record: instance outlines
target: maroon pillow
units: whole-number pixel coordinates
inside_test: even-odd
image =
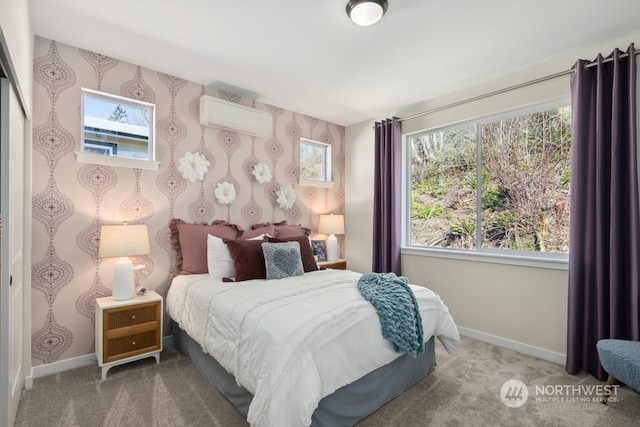
[[[262,243],[266,240],[232,240],[224,239],[234,264],[235,278],[236,282],[253,279],[266,279],[266,274],[265,261],[262,248]]]
[[[171,219],[169,224],[171,245],[173,249],[176,254],[176,266],[179,272],[182,268],[183,261],[182,257],[182,253],[179,240],[179,236],[177,226],[179,223],[184,224],[184,221],[179,219]]]
[[[286,237],[299,236],[309,236],[311,232],[311,229],[300,225],[291,225],[285,220],[277,223],[265,223],[257,224],[253,225],[252,229],[261,228],[270,225],[275,228],[275,237],[282,238]]]
[[[269,242],[278,243],[291,241],[295,241],[299,243],[302,262],[304,271],[309,272],[318,270],[317,264],[313,254],[313,250],[310,243],[309,238],[304,236],[290,236],[292,237],[276,238],[269,238]]]
[[[207,238],[208,234],[224,239],[235,239],[239,234],[239,230],[236,225],[227,223],[223,221],[216,221],[211,225],[188,224],[179,219],[175,219],[170,222],[171,238],[172,244],[177,255],[177,267],[181,274],[196,274],[208,272],[207,259]]]
[[[281,238],[300,236],[308,237],[311,233],[311,229],[304,227],[300,225],[283,225],[276,228],[276,237]]]
[[[250,239],[258,236],[263,234],[268,235],[272,237],[275,236],[275,227],[270,224],[257,228],[253,228],[250,230],[246,230],[241,232],[240,239]]]

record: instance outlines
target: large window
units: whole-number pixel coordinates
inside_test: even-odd
[[[570,106],[520,113],[406,135],[407,163],[409,175],[407,245],[416,247],[451,248],[484,252],[508,251],[515,253],[533,255],[543,253],[568,254],[569,222],[570,146],[571,142]]]

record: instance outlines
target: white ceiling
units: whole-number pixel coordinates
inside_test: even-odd
[[[387,14],[373,27],[360,27],[350,22],[345,12],[346,0],[30,0],[35,35],[100,53],[205,85],[224,89],[274,105],[346,126],[367,120],[383,118],[388,112],[469,86],[473,82],[482,82],[514,72],[584,46],[595,46],[606,40],[620,40],[637,33],[640,26],[640,0],[390,0]]]

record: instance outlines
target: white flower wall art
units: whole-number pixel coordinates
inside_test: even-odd
[[[235,200],[236,196],[236,192],[235,188],[233,184],[226,181],[218,183],[214,193],[216,198],[220,204],[231,204]]]
[[[179,161],[178,169],[184,178],[194,182],[197,180],[203,180],[205,175],[209,169],[210,163],[203,154],[187,152]]]
[[[256,179],[258,183],[262,184],[265,183],[271,182],[272,176],[271,170],[270,170],[269,166],[264,163],[257,163],[253,168],[252,173]]]
[[[276,193],[277,197],[277,202],[279,205],[279,207],[285,210],[291,209],[296,199],[296,195],[293,189],[289,184],[285,187],[281,187]]]

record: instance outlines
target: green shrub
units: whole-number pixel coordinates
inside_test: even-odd
[[[458,238],[462,237],[471,236],[475,235],[475,221],[465,219],[461,219],[451,224],[450,229],[450,234]]]
[[[426,220],[426,219],[440,216],[444,212],[444,208],[438,204],[433,205],[423,204],[419,203],[414,200],[412,203],[411,215],[412,219],[419,219]]]
[[[501,189],[491,189],[484,192],[482,196],[483,210],[497,210],[505,207],[506,203],[506,192]]]

